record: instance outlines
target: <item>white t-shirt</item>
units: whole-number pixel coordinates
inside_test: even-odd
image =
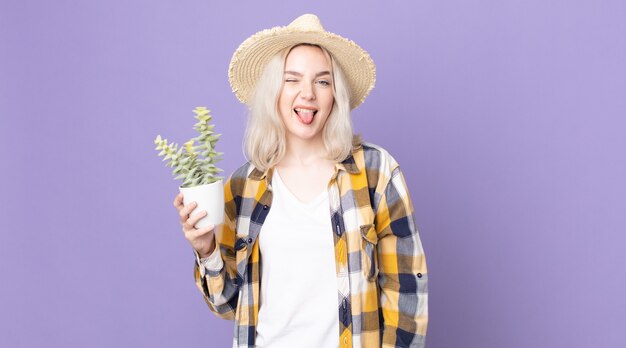
[[[308,203],[303,203],[294,196],[283,183],[276,169],[272,181],[273,198],[271,208],[259,234],[259,242],[261,258],[261,273],[260,302],[256,341],[256,347],[287,348],[300,347],[337,347],[339,340],[338,296],[333,233],[331,224],[327,191],[322,192],[317,198]]]

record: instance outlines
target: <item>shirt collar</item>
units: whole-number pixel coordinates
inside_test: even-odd
[[[273,173],[274,167],[269,167],[266,171],[262,171],[255,167],[254,167],[250,174],[249,173],[248,178],[254,180],[259,181],[264,179],[268,179],[266,181],[267,183],[271,182],[272,175]]]
[[[352,142],[352,148],[351,152],[347,158],[343,161],[335,164],[338,170],[343,170],[351,174],[358,174],[361,170],[355,160],[354,156],[357,152],[362,151],[362,139],[360,135],[353,135]]]
[[[355,151],[353,149],[353,153],[350,154],[344,161],[336,163],[335,166],[337,170],[343,170],[351,174],[357,174],[361,171],[360,170],[354,159],[353,155]]]

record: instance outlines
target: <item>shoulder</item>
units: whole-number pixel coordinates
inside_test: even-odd
[[[393,156],[387,150],[380,146],[369,142],[360,142],[353,147],[352,160],[358,168],[357,173],[351,175],[361,175],[365,173],[370,191],[378,191],[383,190],[387,186],[391,179],[399,169],[399,165]]]
[[[231,192],[233,196],[241,195],[244,189],[247,180],[250,173],[254,168],[251,162],[246,162],[234,171],[228,178],[225,184],[225,188]]]
[[[253,169],[254,169],[254,165],[250,162],[248,161],[235,170],[231,175],[229,179],[231,180],[235,179],[239,180],[241,179],[245,180]]]
[[[399,166],[395,159],[387,150],[380,146],[369,142],[363,142],[361,145],[364,157],[364,165],[366,170],[370,171],[374,170],[386,176],[391,176],[392,172]]]

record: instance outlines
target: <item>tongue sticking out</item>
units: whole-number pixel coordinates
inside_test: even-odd
[[[304,111],[296,112],[297,115],[300,121],[305,124],[308,125],[312,123],[314,117],[314,113],[311,109],[311,111]]]

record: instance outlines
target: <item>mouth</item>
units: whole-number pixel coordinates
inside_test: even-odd
[[[308,125],[312,123],[314,117],[318,111],[317,109],[309,108],[298,107],[293,109],[294,112],[297,116],[301,123]]]

